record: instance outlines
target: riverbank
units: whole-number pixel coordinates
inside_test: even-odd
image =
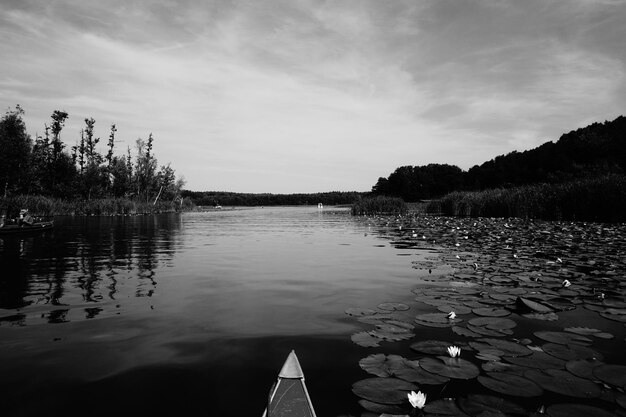
[[[430,202],[426,209],[428,213],[465,217],[511,217],[550,220],[607,222],[626,222],[626,175],[608,175],[599,177],[578,180],[556,184],[538,184],[509,188],[502,188],[479,191],[463,191],[450,193],[438,200]]]
[[[10,217],[18,213],[21,208],[28,208],[32,215],[39,216],[71,215],[86,216],[94,215],[105,216],[153,214],[193,210],[194,204],[188,199],[169,201],[145,202],[124,198],[111,198],[84,200],[59,199],[36,195],[18,195],[20,196],[4,197],[0,198],[0,212]]]

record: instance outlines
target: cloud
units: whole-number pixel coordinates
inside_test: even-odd
[[[154,133],[156,156],[186,176],[189,188],[281,192],[369,189],[379,176],[386,176],[398,166],[435,162],[458,164],[464,168],[515,149],[525,150],[588,122],[615,117],[625,104],[624,8],[621,2],[593,2],[589,0],[516,2],[495,0],[449,1],[356,1],[334,2],[277,0],[262,2],[183,1],[107,2],[63,0],[53,2],[31,1],[9,2],[0,13],[0,53],[4,66],[0,81],[0,94],[9,106],[19,102],[26,109],[28,129],[41,132],[53,109],[61,108],[71,114],[62,137],[70,144],[77,139],[84,117],[95,117],[97,134],[105,138],[110,123],[118,124],[119,148],[132,147],[135,139]]]

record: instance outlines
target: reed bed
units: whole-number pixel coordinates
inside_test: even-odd
[[[352,215],[390,214],[405,214],[408,209],[407,205],[402,198],[395,197],[378,196],[374,197],[366,197],[357,199],[352,205],[351,210]]]
[[[158,201],[155,205],[151,202],[143,202],[122,198],[112,198],[85,200],[75,200],[57,199],[36,195],[17,195],[19,196],[4,197],[0,198],[0,212],[10,217],[16,216],[20,209],[25,208],[29,210],[32,215],[45,217],[57,215],[100,215],[104,216],[121,215],[155,214],[157,213],[172,212],[191,209],[193,205],[189,199],[183,200],[182,206],[180,202],[166,201]]]
[[[472,192],[453,192],[436,201],[431,202],[427,208],[427,212],[455,216],[478,217],[507,217],[530,218],[549,220],[612,222],[626,222],[626,175],[610,175],[556,184],[538,184],[504,189],[504,188]]]

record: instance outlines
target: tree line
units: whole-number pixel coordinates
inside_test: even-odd
[[[212,191],[204,191],[200,192],[185,190],[181,193],[184,198],[190,198],[196,205],[203,206],[265,206],[288,205],[316,205],[320,203],[324,205],[346,205],[352,203],[364,193],[356,192],[337,192],[313,193],[279,194],[261,193],[257,194],[251,193],[218,192]]]
[[[105,153],[100,153],[97,147],[101,139],[95,135],[95,118],[86,118],[75,145],[68,147],[60,137],[69,115],[66,111],[56,110],[52,113],[50,122],[45,124],[43,135],[37,135],[34,141],[28,133],[23,119],[24,111],[18,104],[14,109],[9,108],[0,121],[0,195],[7,197],[18,195],[38,195],[63,199],[126,198],[144,202],[160,199],[173,200],[180,198],[185,179],[176,177],[174,169],[168,164],[159,167],[153,152],[154,140],[151,132],[146,140],[138,138],[135,143],[135,156],[128,146],[124,155],[115,155],[117,127],[114,123],[110,127]]]
[[[563,134],[557,142],[547,142],[536,148],[522,152],[515,151],[475,166],[466,171],[454,165],[440,164],[431,164],[424,166],[404,166],[398,168],[386,178],[381,177],[372,188],[372,194],[400,197],[409,202],[438,198],[454,191],[476,191],[499,188],[510,188],[533,184],[559,184],[608,176],[622,176],[626,174],[626,117],[620,116],[614,120],[597,123]]]

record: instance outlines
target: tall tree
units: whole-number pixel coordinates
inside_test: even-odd
[[[140,138],[138,138],[136,142],[137,150],[137,157],[135,167],[134,182],[137,192],[137,196],[142,196],[148,201],[155,187],[157,161],[151,154],[154,139],[151,132],[147,142]]]
[[[32,141],[30,137],[27,133],[25,124],[22,118],[24,111],[18,104],[14,110],[8,109],[4,116],[0,121],[0,165],[0,189],[5,197],[11,189],[17,191],[27,186],[26,181],[28,177],[28,161],[32,146]]]
[[[52,132],[52,159],[55,160],[59,157],[64,147],[65,146],[61,140],[60,134],[68,117],[68,113],[63,111],[55,110],[51,116],[52,120],[52,124],[50,128]]]

